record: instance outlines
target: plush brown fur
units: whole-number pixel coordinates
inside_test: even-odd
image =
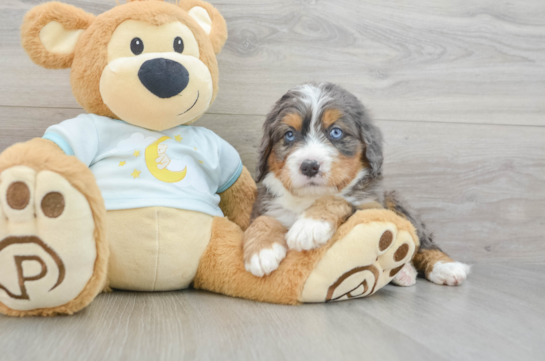
[[[289,251],[277,270],[267,276],[257,277],[246,271],[243,263],[242,236],[242,230],[233,223],[224,218],[215,218],[210,243],[201,260],[194,284],[195,288],[207,290],[232,296],[265,302],[283,304],[298,304],[306,281],[311,273],[332,245],[343,238],[358,224],[374,222],[390,222],[396,225],[398,229],[408,231],[417,246],[419,244],[414,227],[407,221],[397,216],[393,212],[386,210],[367,210],[357,212],[338,228],[336,233],[326,245],[315,250],[301,252]]]
[[[447,263],[454,262],[450,257],[443,252],[439,250],[432,250],[422,249],[416,253],[413,259],[413,263],[415,267],[419,272],[424,274],[427,279],[429,279],[429,275],[433,270],[435,264],[440,261]]]
[[[227,218],[239,226],[241,229],[246,230],[250,224],[250,219],[253,205],[256,198],[257,190],[255,182],[246,167],[243,167],[243,171],[237,181],[228,189],[220,194],[220,207]]]
[[[288,229],[282,225],[277,219],[266,216],[260,216],[254,220],[244,234],[243,249],[243,260],[245,264],[249,262],[254,254],[258,253],[264,249],[271,249],[274,243],[277,243],[287,248],[285,235]]]
[[[9,168],[23,165],[31,168],[38,172],[48,170],[59,174],[69,181],[74,188],[84,195],[89,203],[92,212],[95,225],[94,235],[97,249],[97,257],[95,263],[95,272],[82,292],[73,300],[64,305],[51,308],[26,311],[18,311],[10,309],[0,303],[0,313],[12,316],[53,316],[59,314],[72,314],[87,306],[106,286],[107,270],[109,250],[105,235],[104,221],[105,217],[105,207],[100,191],[89,168],[74,157],[64,155],[63,151],[55,144],[48,140],[36,138],[25,143],[18,143],[5,150],[0,156],[0,173]]]
[[[178,4],[181,8],[188,12],[195,6],[199,6],[205,9],[208,13],[212,21],[212,26],[210,34],[208,35],[212,44],[215,54],[219,54],[225,43],[227,39],[227,25],[223,17],[215,7],[208,3],[200,0],[181,0]]]
[[[76,7],[58,2],[51,2],[36,6],[27,13],[24,19],[21,31],[22,45],[33,62],[43,67],[50,69],[59,69],[71,67],[74,58],[74,54],[54,54],[46,50],[42,44],[39,36],[40,32],[44,26],[53,21],[59,22],[66,30],[72,30],[87,29],[95,19],[94,15],[88,13]]]
[[[258,253],[264,249],[270,249],[275,242],[287,248],[287,244],[285,236],[287,229],[277,219],[267,216],[260,216],[254,220],[244,234],[243,250],[244,254],[244,263],[249,263],[253,255]],[[318,200],[304,212],[303,217],[322,220],[330,223],[335,230],[353,214],[354,210],[351,204],[344,199],[333,196],[327,196]]]
[[[376,202],[365,203],[357,207],[359,210],[376,209],[384,209],[383,205],[378,202],[374,201]],[[404,216],[403,218],[405,218]]]
[[[71,82],[73,93],[79,103],[87,112],[112,118],[119,119],[103,102],[100,92],[100,81],[103,71],[107,64],[107,46],[115,29],[118,25],[127,20],[144,21],[157,26],[172,22],[179,21],[188,26],[193,33],[199,45],[200,59],[210,70],[213,83],[212,103],[215,99],[219,89],[219,72],[216,58],[227,37],[227,27],[221,14],[212,6],[200,0],[183,1],[179,6],[165,2],[148,0],[131,2],[122,6],[118,6],[96,18],[75,7],[54,2],[41,5],[31,10],[25,18],[22,29],[22,42],[25,49],[35,63],[50,68],[61,68],[72,67]],[[77,42],[74,54],[66,55],[53,54],[46,51],[39,39],[39,32],[49,21],[57,21],[71,30],[78,29],[87,29]],[[213,23],[210,37],[187,12],[192,6],[200,6],[208,10]]]

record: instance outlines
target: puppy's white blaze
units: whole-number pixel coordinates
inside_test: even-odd
[[[286,254],[286,248],[278,243],[273,243],[272,248],[268,248],[261,250],[258,254],[254,254],[249,262],[245,264],[246,270],[250,272],[254,275],[258,277],[263,277],[264,275],[268,275],[272,272],[277,269],[281,261],[285,258]]]
[[[334,232],[332,225],[328,222],[304,217],[300,217],[293,225],[288,232],[286,236],[287,244],[290,249],[294,249],[298,251],[315,249],[325,244],[330,239]]]
[[[470,266],[460,262],[449,262],[445,263],[439,260],[434,266],[432,271],[429,275],[429,280],[437,284],[443,285],[445,284],[451,286],[460,285],[467,277],[470,271]]]
[[[407,287],[412,286],[416,283],[417,273],[415,267],[411,264],[413,263],[409,263],[404,265],[402,269],[398,272],[392,280],[392,283],[397,285]]]
[[[330,98],[323,93],[322,89],[316,86],[308,84],[299,87],[297,90],[301,96],[302,100],[305,104],[312,112],[311,124],[310,125],[311,135],[315,135],[320,133],[321,128],[321,124],[319,116],[324,105]]]
[[[297,90],[301,96],[301,99],[310,109],[315,110],[319,108],[320,104],[323,100],[322,95],[322,91],[320,88],[310,84],[306,84],[297,88]]]

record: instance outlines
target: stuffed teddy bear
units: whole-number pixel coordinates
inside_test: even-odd
[[[183,0],[176,4],[155,0],[131,0],[96,17],[72,6],[56,2],[46,3],[33,8],[25,17],[22,32],[22,45],[35,63],[49,69],[71,68],[71,84],[75,97],[87,113],[48,128],[43,137],[14,145],[0,154],[0,313],[13,316],[71,314],[85,307],[101,292],[111,288],[141,291],[160,291],[184,289],[190,286],[237,297],[282,304],[334,301],[370,295],[389,282],[398,270],[412,258],[419,242],[414,229],[408,221],[387,210],[372,209],[358,212],[345,223],[325,246],[313,251],[290,252],[275,272],[261,279],[245,271],[242,254],[243,230],[248,227],[256,190],[255,183],[234,148],[208,129],[191,126],[211,105],[218,93],[218,67],[216,58],[227,38],[226,21],[212,5],[200,0]]]

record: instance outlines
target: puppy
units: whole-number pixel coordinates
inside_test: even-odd
[[[416,227],[421,245],[411,264],[406,265],[393,279],[393,283],[402,286],[414,285],[418,271],[435,284],[458,285],[465,280],[469,272],[469,266],[452,260],[434,243],[432,237],[417,214],[400,200],[395,192],[384,192],[382,184],[383,140],[381,132],[372,122],[363,105],[355,96],[338,86],[330,83],[300,85],[290,90],[276,103],[266,119],[257,170],[257,181],[262,182],[252,214],[252,223],[245,233],[244,248],[244,261],[246,269],[256,276],[262,277],[274,271],[285,256],[288,248],[298,251],[311,250],[325,244],[345,220],[357,210],[372,208],[387,208],[406,218]]]

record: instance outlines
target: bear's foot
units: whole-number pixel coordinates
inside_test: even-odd
[[[346,223],[338,231],[325,255],[321,259],[306,281],[299,302],[324,302],[339,301],[368,296],[374,293],[392,280],[395,275],[410,261],[418,245],[418,240],[414,232],[414,228],[405,220],[386,210],[369,210],[358,212]]]
[[[85,196],[77,190],[60,174],[46,170],[38,172],[28,166],[14,166],[3,171],[0,175],[0,313],[14,316],[71,314],[85,307],[104,288],[106,273],[102,269],[104,255],[97,254],[104,248],[97,247],[95,225],[92,209]],[[101,267],[101,272],[96,272],[97,265]]]

